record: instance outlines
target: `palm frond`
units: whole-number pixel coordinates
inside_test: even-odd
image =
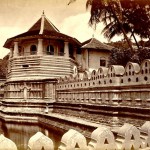
[[[69,5],[77,0],[69,0],[68,5]]]

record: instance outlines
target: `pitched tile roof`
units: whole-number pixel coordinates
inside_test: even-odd
[[[46,18],[45,14],[43,13],[41,18],[26,32],[23,33],[8,39],[7,40],[4,45],[4,47],[9,48],[9,46],[13,40],[21,39],[34,38],[38,38],[40,36],[47,38],[58,39],[62,40],[66,40],[70,41],[79,45],[81,45],[81,43],[76,39],[67,35],[60,33],[58,29],[52,24],[50,20]]]
[[[33,31],[39,31],[39,33],[42,29],[43,31],[46,30],[54,32],[59,32],[59,30],[53,25],[51,21],[47,18],[46,17],[43,13],[42,16],[28,31],[28,32]]]
[[[82,47],[81,48],[91,49],[104,50],[108,50],[109,51],[113,49],[114,48],[110,46],[105,44],[94,38],[92,38],[82,43]]]

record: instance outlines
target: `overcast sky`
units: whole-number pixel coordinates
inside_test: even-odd
[[[88,21],[90,17],[90,12],[86,10],[85,6],[86,2],[86,0],[78,0],[70,5],[68,6],[67,4],[69,0],[0,0],[0,7],[1,5],[0,14],[0,58],[2,58],[10,51],[7,49],[3,48],[5,41],[9,38],[27,31],[41,16],[43,11],[44,10],[46,17],[63,33],[76,38],[81,42],[82,42],[92,37],[93,33],[95,38],[96,38],[102,42],[107,42],[100,33],[101,33],[102,27],[103,25],[101,24],[98,26],[96,31],[90,27],[89,28]]]

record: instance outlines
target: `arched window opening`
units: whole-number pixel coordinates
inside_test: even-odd
[[[148,65],[147,61],[146,63],[145,61],[145,67],[149,66]]]
[[[134,75],[134,71],[132,71],[132,75]]]
[[[64,56],[64,47],[61,47],[60,49],[59,56]]]
[[[54,55],[54,47],[52,45],[48,45],[47,48],[47,55]]]
[[[132,79],[128,78],[128,82],[131,82],[131,80]]]
[[[147,75],[146,77],[145,75],[144,80],[147,81],[148,79]]]
[[[24,48],[20,46],[18,47],[19,55],[19,56],[23,56],[24,54]]]
[[[121,79],[121,83],[123,83],[123,79]]]
[[[30,50],[30,54],[33,55],[37,54],[37,49],[36,45],[31,45]]]
[[[129,69],[131,69],[131,65],[129,65]]]
[[[69,57],[72,57],[70,58],[75,59],[74,55],[73,54],[74,48],[73,50],[73,45],[69,43]]]
[[[149,73],[148,72],[147,68],[146,70],[145,68],[145,74]]]
[[[104,58],[100,58],[100,66],[105,67],[106,67],[106,59]]]

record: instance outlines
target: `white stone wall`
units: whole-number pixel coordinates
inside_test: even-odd
[[[29,82],[23,81],[19,82],[11,82],[6,84],[4,88],[4,97],[6,100],[9,99],[15,99],[14,101],[27,101],[38,100],[36,101],[42,100],[46,100],[43,102],[51,102],[55,100],[55,82],[57,81],[31,81]]]
[[[73,97],[73,101],[72,102],[85,102],[103,103],[107,103],[127,105],[133,104],[138,105],[145,106],[149,107],[150,97],[150,70],[148,67],[150,64],[150,60],[145,60],[140,66],[137,64],[129,62],[125,68],[122,66],[111,66],[107,69],[105,68],[101,68],[97,71],[93,69],[92,73],[88,73],[86,72],[81,75],[78,74],[76,77],[60,78],[58,85],[57,83],[57,89],[56,87],[58,97],[58,101],[68,101],[69,98],[71,102],[72,97]]]
[[[10,60],[10,66],[11,64],[10,71],[8,74],[7,81],[11,81],[28,80],[37,80],[55,78],[68,76],[72,74],[74,66],[76,66],[76,63],[69,58],[66,58],[62,56],[53,56],[49,55],[45,56],[38,56],[35,55],[31,56],[18,58],[14,58]]]
[[[94,69],[98,69],[100,66],[100,59],[105,59],[106,61],[106,67],[108,64],[108,62],[110,54],[109,52],[104,52],[96,50],[91,50],[83,49],[82,52],[83,50],[82,55],[82,63],[83,69],[93,68]]]

